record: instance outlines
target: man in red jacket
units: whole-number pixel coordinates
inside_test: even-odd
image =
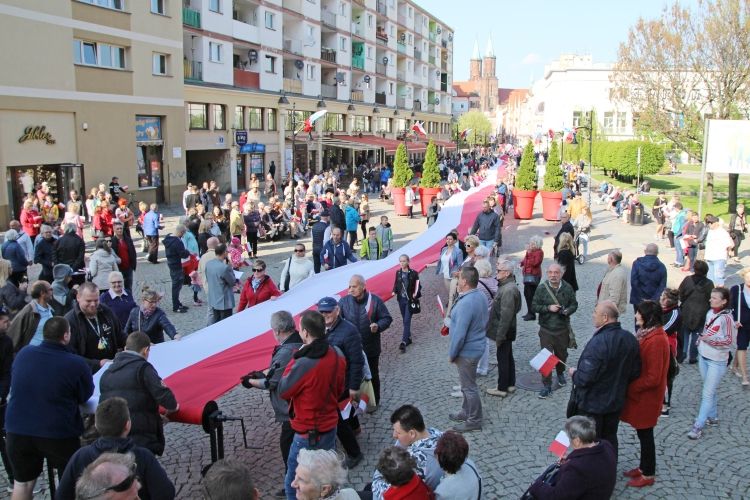
[[[325,322],[323,317],[318,311],[306,311],[300,317],[300,336],[304,344],[302,348],[294,354],[286,368],[278,386],[278,392],[282,399],[289,401],[289,414],[291,426],[295,433],[289,454],[285,485],[287,498],[296,498],[296,493],[291,484],[294,478],[297,465],[297,456],[300,449],[334,449],[338,419],[338,396],[344,391],[346,371],[346,360],[343,354],[338,348],[329,346],[325,338]]]

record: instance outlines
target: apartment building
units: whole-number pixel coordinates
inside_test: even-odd
[[[0,225],[5,226],[10,218],[18,216],[23,198],[46,181],[53,198],[65,203],[72,189],[84,193],[101,182],[107,184],[115,175],[144,201],[178,201],[185,180],[183,74],[181,64],[183,39],[180,0],[0,0],[0,61],[4,69],[0,74],[0,184],[8,188],[0,190]]]
[[[294,168],[319,170],[333,164],[352,163],[363,156],[374,162],[390,160],[399,142],[397,138],[417,120],[425,123],[426,132],[444,148],[450,148],[450,129],[453,33],[451,28],[409,0],[183,0],[183,28],[187,182],[215,178],[224,189],[244,190],[251,174],[263,178],[273,160],[278,178]],[[309,115],[324,108],[329,112],[312,134],[294,134]],[[417,157],[425,152],[425,142],[408,143],[409,154]]]

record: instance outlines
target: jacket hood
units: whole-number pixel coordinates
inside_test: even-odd
[[[107,257],[112,255],[112,253],[100,248],[100,249],[95,250],[92,254],[93,255],[91,256],[96,255],[104,257]]]
[[[131,451],[135,448],[135,443],[128,437],[99,437],[92,445],[95,449],[101,453],[107,452],[124,453]]]
[[[138,364],[145,363],[147,360],[138,354],[131,352],[123,351],[116,354],[112,364],[108,370],[114,373],[115,372],[123,369],[127,369],[130,365],[134,364]]]

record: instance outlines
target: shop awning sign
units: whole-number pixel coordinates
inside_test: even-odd
[[[242,146],[240,150],[240,154],[261,153],[265,153],[265,145],[257,143],[250,143]]]
[[[162,141],[161,126],[161,118],[153,116],[136,116],[136,141],[140,142],[153,141]]]

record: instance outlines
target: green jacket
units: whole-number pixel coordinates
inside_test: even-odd
[[[359,254],[362,259],[369,260],[379,260],[382,255],[383,247],[380,238],[377,238],[377,249],[378,247],[377,255],[374,256],[370,255],[370,249],[369,238],[364,239],[360,241],[361,246]]]
[[[517,315],[521,308],[521,295],[515,280],[515,278],[512,274],[507,278],[499,282],[499,286],[491,307],[486,336],[495,341],[498,345],[507,341],[512,341],[516,339],[517,323]]]
[[[561,280],[560,286],[556,292],[547,279],[536,288],[532,303],[532,312],[539,314],[539,326],[548,330],[555,331],[567,330],[569,327],[569,318],[577,309],[578,305],[573,288],[565,281]],[[548,306],[557,304],[548,291],[554,293],[557,301],[567,312],[566,316],[549,311]]]

